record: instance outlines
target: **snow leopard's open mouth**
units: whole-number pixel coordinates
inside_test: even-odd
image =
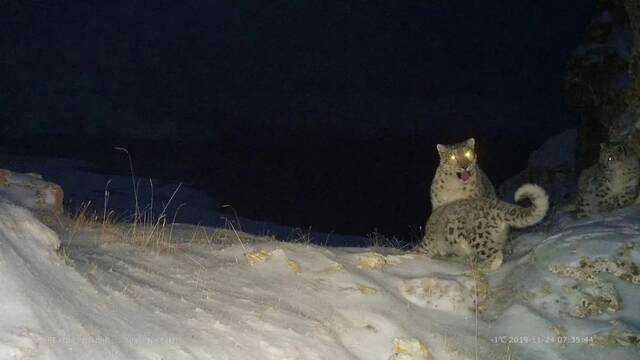
[[[460,179],[464,182],[468,181],[471,177],[473,174],[471,170],[460,170],[462,171],[457,171],[456,173],[459,179]]]

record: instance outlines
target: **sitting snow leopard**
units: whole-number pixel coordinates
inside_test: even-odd
[[[427,222],[425,235],[421,243],[415,249],[430,256],[439,256],[454,255],[464,257],[469,257],[481,263],[483,267],[495,270],[502,264],[504,246],[507,241],[510,227],[521,228],[534,225],[543,219],[549,208],[548,194],[538,185],[529,184],[524,184],[515,192],[515,200],[520,201],[526,198],[530,200],[531,206],[523,207],[501,201],[496,198],[475,198],[458,200],[440,207],[432,213]]]
[[[475,141],[473,137],[464,142],[448,145],[438,144],[437,146],[440,162],[431,185],[431,204],[433,210],[443,205],[457,200],[481,197],[496,198],[494,187],[487,176],[478,166],[475,150]]]
[[[628,206],[637,199],[639,188],[640,166],[638,156],[623,144],[610,142],[600,144],[600,151],[599,162],[581,172],[578,183],[578,192],[576,206],[576,216],[580,218],[594,214]]]

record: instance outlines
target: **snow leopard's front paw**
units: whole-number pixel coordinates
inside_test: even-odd
[[[494,255],[488,258],[483,259],[479,264],[479,268],[481,271],[490,272],[497,270],[502,264],[504,259],[504,256],[502,252],[499,252]]]
[[[504,259],[503,253],[499,252],[487,262],[489,272],[490,271],[494,271],[498,269],[502,264]]]

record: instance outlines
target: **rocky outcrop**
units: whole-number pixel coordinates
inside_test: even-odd
[[[636,0],[597,0],[595,17],[589,27],[583,43],[578,47],[569,61],[564,85],[566,101],[570,109],[580,114],[581,122],[578,128],[576,152],[576,170],[580,171],[596,161],[600,142],[608,140],[627,142],[640,153],[640,3]]]

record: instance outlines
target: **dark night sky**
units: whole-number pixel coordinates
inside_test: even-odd
[[[360,125],[375,124],[398,124],[424,127],[455,122],[490,131],[504,124],[516,133],[520,127],[548,127],[558,130],[569,124],[560,93],[564,62],[582,36],[592,9],[581,1],[520,1],[507,3],[496,1],[244,1],[71,1],[51,3],[6,1],[2,5],[2,54],[5,104],[16,116],[57,117],[72,121],[98,121],[102,117],[125,117],[139,122],[178,121],[202,123],[224,120],[297,121],[325,121]],[[335,119],[322,119],[318,112],[324,112]]]
[[[138,165],[142,173],[197,179],[224,202],[236,204],[242,215],[305,226],[314,224],[321,229],[363,233],[393,217],[408,219],[387,226],[397,234],[425,220],[426,187],[435,168],[435,142],[454,142],[474,135],[492,156],[481,154],[481,160],[496,183],[526,167],[526,155],[550,136],[575,125],[577,118],[565,110],[562,94],[565,61],[580,42],[593,11],[593,1],[574,0],[482,1],[319,1],[291,0],[269,1],[128,1],[3,1],[0,5],[0,141],[23,137],[12,145],[54,156],[79,154],[78,149],[60,150],[84,139],[80,149],[85,156],[107,165],[110,159],[96,159],[95,153],[121,144],[130,146],[139,159],[164,157],[164,161]],[[163,143],[162,149],[135,140],[143,134]],[[67,133],[68,137],[54,137],[29,141],[42,131],[46,134]],[[209,168],[192,159],[199,159],[208,151]],[[340,226],[357,212],[362,218]],[[315,208],[304,216],[299,208]]]

